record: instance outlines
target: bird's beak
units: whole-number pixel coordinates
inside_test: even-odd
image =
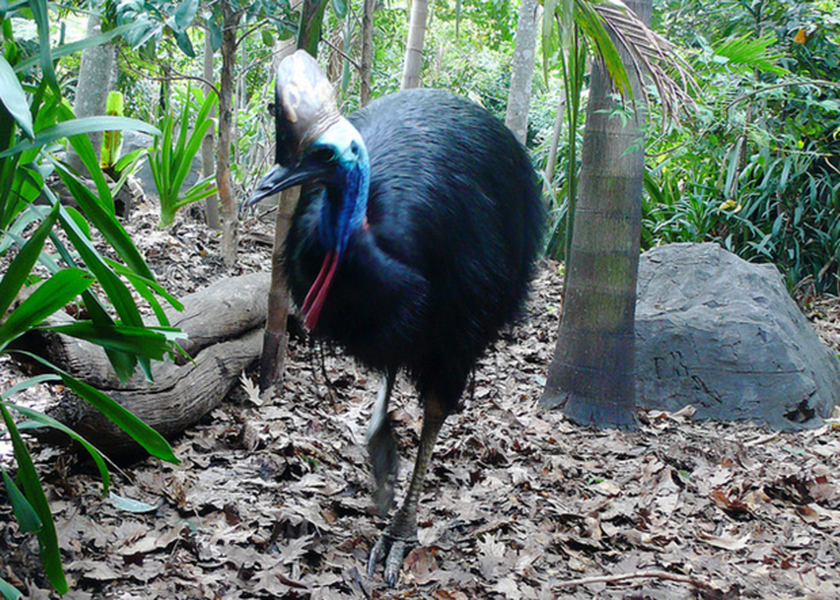
[[[258,202],[283,190],[306,181],[316,179],[328,173],[330,169],[319,161],[305,158],[297,162],[287,166],[275,164],[265,176],[261,179],[256,188],[243,204],[243,209],[252,206]]]

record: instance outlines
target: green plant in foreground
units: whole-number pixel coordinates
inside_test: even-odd
[[[748,261],[773,262],[781,270],[790,291],[807,281],[819,292],[836,293],[840,285],[840,133],[840,21],[833,3],[785,2],[774,0],[762,3],[760,12],[745,4],[731,3],[732,10],[717,10],[694,0],[669,0],[661,16],[671,32],[696,48],[691,60],[704,93],[698,100],[700,108],[691,127],[675,128],[650,148],[649,172],[645,183],[649,198],[646,208],[643,247],[677,241],[715,241]]]
[[[196,155],[200,151],[202,142],[213,122],[208,116],[217,103],[217,97],[213,92],[205,98],[199,90],[191,90],[191,94],[201,103],[192,131],[189,130],[190,114],[190,103],[189,98],[184,102],[181,114],[176,118],[169,112],[163,119],[161,135],[155,137],[154,149],[150,155],[150,165],[159,197],[161,210],[159,224],[161,228],[169,227],[174,221],[175,213],[181,208],[189,204],[206,198],[216,193],[213,176],[209,176],[199,181],[182,193],[182,189]],[[176,139],[174,133],[177,124],[178,134]]]
[[[118,160],[121,151],[122,143],[122,131],[105,131],[102,138],[100,157],[100,166],[104,169],[113,167]],[[112,91],[108,94],[106,106],[106,115],[123,117],[125,113],[124,106],[124,97],[122,93],[117,91]]]
[[[14,254],[0,280],[0,354],[9,352],[14,341],[35,328],[51,329],[103,346],[119,378],[127,379],[138,366],[151,379],[151,362],[172,351],[175,332],[169,327],[158,296],[177,308],[181,305],[161,288],[114,213],[112,193],[99,166],[87,132],[133,129],[155,134],[158,130],[137,120],[115,117],[76,119],[62,97],[53,68],[60,57],[115,37],[118,30],[55,48],[50,48],[47,0],[32,0],[0,10],[0,33],[4,42],[0,56],[0,254]],[[50,584],[59,594],[68,591],[51,510],[21,429],[51,426],[64,432],[88,450],[102,475],[104,495],[109,493],[110,478],[103,456],[88,441],[52,418],[11,401],[18,392],[43,382],[58,381],[105,414],[154,456],[173,462],[178,462],[167,441],[108,396],[39,357],[30,355],[52,373],[33,377],[0,392],[0,437],[11,440],[16,473],[0,469],[5,491],[21,530],[37,536],[42,564]],[[74,148],[95,181],[96,193],[88,189],[53,153],[64,139]],[[24,60],[14,37],[12,15],[18,23],[34,21],[39,35],[38,56]],[[45,324],[45,320],[71,302],[79,301],[90,319],[60,326]],[[59,176],[82,211],[62,206],[45,182],[53,172]],[[152,306],[161,327],[146,327],[128,285]],[[92,228],[114,250],[117,260],[103,256],[91,240]],[[0,577],[0,594],[7,599],[21,598],[20,592]],[[22,424],[13,420],[13,412],[28,420]],[[33,204],[40,197],[48,202],[47,207]],[[28,74],[39,65],[41,70],[35,78]],[[62,228],[66,243],[55,233]]]

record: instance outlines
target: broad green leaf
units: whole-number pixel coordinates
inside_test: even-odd
[[[33,149],[42,147],[64,138],[95,132],[112,130],[116,131],[133,130],[159,136],[160,132],[156,127],[139,120],[125,117],[96,116],[75,119],[62,122],[37,132],[33,140],[29,141],[24,141],[5,151],[0,154],[1,158]]]
[[[8,267],[0,282],[0,315],[5,314],[19,292],[39,257],[43,248],[44,243],[57,219],[58,215],[58,204],[50,212],[48,216],[37,228]]]
[[[175,34],[175,39],[176,43],[181,50],[190,58],[195,58],[196,56],[192,43],[188,35],[185,31],[180,32],[176,31]]]
[[[576,5],[578,9],[575,13],[575,21],[587,38],[592,44],[601,58],[608,74],[614,85],[621,95],[632,99],[632,90],[626,70],[620,55],[605,26],[603,18],[598,14],[591,3],[578,1]]]
[[[87,239],[66,211],[62,206],[59,216],[60,221],[65,232],[87,267],[95,277],[113,304],[120,318],[127,325],[142,327],[143,323],[136,305],[128,289],[120,279],[109,267],[91,241]]]
[[[16,521],[17,521],[22,532],[27,533],[31,533],[36,531],[43,525],[35,510],[8,474],[5,469],[1,469],[4,482],[9,500],[12,506]]]
[[[115,211],[114,202],[107,182],[101,168],[91,141],[88,135],[69,136],[68,140],[85,167],[95,184],[98,195],[97,201],[110,215],[115,215]]]
[[[209,32],[209,39],[211,47],[214,52],[218,51],[221,46],[222,40],[222,33],[221,28],[217,22],[211,19],[206,22]]]
[[[39,40],[38,46],[40,53],[40,65],[44,80],[55,92],[57,96],[61,95],[54,69],[51,51],[49,14],[46,0],[29,0],[28,4],[37,25]]]
[[[68,171],[59,165],[57,169],[60,176],[86,216],[125,262],[127,266],[141,276],[151,280],[156,279],[122,225],[116,217],[101,206],[92,192],[83,185]]]
[[[175,11],[174,16],[174,25],[173,30],[177,33],[184,33],[194,20],[199,4],[198,0],[184,0]]]
[[[117,351],[124,352],[157,360],[162,360],[171,349],[169,339],[174,330],[165,332],[143,327],[132,327],[116,324],[110,327],[104,327],[95,324],[91,321],[77,321],[77,322],[46,327],[50,330],[88,341],[94,344]]]
[[[136,13],[132,19],[132,29],[124,36],[129,45],[134,49],[137,49],[144,45],[152,38],[159,40],[165,24],[154,22],[148,14],[142,13]]]
[[[559,18],[561,29],[560,34],[561,46],[566,53],[572,52],[573,36],[576,24],[574,18],[575,4],[575,0],[557,0],[557,6],[556,13]]]
[[[270,48],[273,47],[275,40],[274,36],[269,29],[265,28],[261,29],[261,34],[263,45]]]
[[[0,99],[15,121],[28,138],[33,138],[35,134],[29,104],[19,81],[14,71],[4,55],[0,54]]]
[[[0,401],[6,400],[15,394],[25,389],[41,383],[59,380],[58,376],[50,373],[35,376],[12,386],[0,393]]]
[[[32,353],[21,351],[20,353],[29,357],[56,372],[61,378],[65,386],[99,410],[105,416],[127,433],[153,456],[174,464],[180,464],[168,442],[161,435],[107,395],[92,386],[77,379],[48,361]]]
[[[120,157],[114,166],[114,170],[119,173],[121,172],[125,172],[128,167],[144,153],[147,152],[147,148],[139,148],[131,152]],[[128,174],[127,171],[124,176]]]
[[[121,381],[125,382],[133,375],[138,362],[137,356],[105,348],[105,352],[111,364]],[[97,297],[88,290],[81,295],[86,309],[92,320],[96,325],[105,328],[114,326],[114,322],[106,311]]]
[[[6,321],[0,328],[0,349],[4,348],[9,342],[62,308],[93,283],[93,278],[86,272],[76,268],[67,268],[55,274],[43,283],[23,302],[9,315]]]
[[[215,177],[212,176],[198,182],[183,194],[182,198],[177,201],[174,205],[174,209],[179,209],[187,205],[213,195],[218,191],[215,185]]]
[[[173,181],[179,190],[183,185],[189,173],[194,158],[200,149],[204,138],[209,127],[213,125],[212,120],[206,120],[197,126],[190,138],[184,150],[181,154],[179,167],[176,173]],[[208,179],[214,179],[215,175],[211,175]]]
[[[39,426],[48,426],[62,432],[83,446],[88,452],[96,464],[103,482],[103,496],[107,495],[110,487],[110,474],[102,454],[99,450],[83,437],[67,426],[53,418],[27,407],[11,404],[10,403],[9,407],[25,416]],[[28,423],[24,423],[20,425],[20,429],[29,429]]]
[[[88,48],[106,43],[115,37],[132,30],[134,26],[133,24],[125,24],[108,31],[109,32],[93,35],[74,42],[58,46],[51,49],[51,55],[53,60],[74,54]],[[36,65],[39,59],[37,56],[32,58],[16,63],[14,69],[17,72],[22,72]]]
[[[21,155],[5,159],[0,159],[0,162],[6,162],[12,165],[17,162],[18,164],[8,178],[8,188],[3,181],[0,193],[6,190],[6,196],[0,199],[0,228],[6,228],[20,213],[24,212],[39,195],[44,188],[44,182],[47,176],[52,172],[50,168],[33,165],[32,163],[20,165]]]
[[[150,304],[155,314],[159,324],[164,327],[169,327],[169,321],[162,307],[155,296],[157,294],[167,301],[175,310],[182,311],[184,306],[179,301],[156,282],[142,277],[120,264],[110,260],[111,259],[105,259],[115,272],[127,278],[136,291]]]
[[[21,247],[26,243],[26,239],[20,236],[32,223],[44,220],[43,211],[35,209],[30,205],[21,212],[5,233],[5,237],[0,237],[0,254],[3,254],[16,243]]]
[[[63,208],[73,220],[88,239],[93,239],[89,222],[85,219],[84,215],[75,208],[71,206],[67,206]]]
[[[23,597],[23,594],[6,581],[0,577],[0,592],[5,600],[18,600]]]
[[[138,361],[136,357],[108,349],[106,349],[106,353],[115,371],[122,381],[126,381],[133,373]],[[113,325],[113,321],[102,306],[97,297],[87,290],[81,296],[86,309],[92,320],[96,323],[106,327]],[[66,249],[62,241],[52,232],[50,236],[62,259],[69,265],[76,265],[76,260]],[[141,365],[148,379],[151,380],[149,360],[141,359]],[[78,227],[69,216],[69,211],[62,206],[60,215],[63,214],[78,231]],[[89,240],[85,237],[80,237],[80,243],[85,244],[84,248],[88,248]],[[103,258],[94,252],[92,259],[95,264],[96,258]],[[117,279],[118,283],[114,284],[118,290],[122,282]],[[52,202],[57,202],[53,195],[48,194]],[[45,255],[41,254],[41,262],[45,262]],[[106,278],[109,274],[106,267],[104,270]],[[124,296],[120,293],[120,298],[124,300]]]
[[[18,481],[22,487],[27,499],[42,522],[42,526],[37,532],[41,560],[50,582],[54,589],[60,594],[66,593],[69,589],[62,566],[56,530],[50,508],[30,454],[5,404],[0,401],[0,411],[13,445],[15,459],[18,465]]]
[[[60,372],[65,385],[100,411],[108,418],[127,433],[153,456],[177,465],[179,462],[168,442],[157,432],[109,397],[92,386],[73,378],[68,374]]]

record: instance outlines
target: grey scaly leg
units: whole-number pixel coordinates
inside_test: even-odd
[[[398,468],[398,457],[391,419],[388,413],[388,403],[395,382],[396,372],[389,370],[382,381],[372,413],[367,436],[367,444],[374,480],[373,499],[377,514],[381,517],[386,516],[393,502]]]
[[[427,397],[424,403],[424,415],[419,448],[414,469],[404,502],[372,550],[368,564],[368,574],[372,575],[375,570],[376,564],[384,559],[385,565],[385,579],[388,585],[394,586],[397,582],[404,555],[409,548],[417,543],[417,530],[416,519],[417,505],[434,444],[446,417],[436,397]]]

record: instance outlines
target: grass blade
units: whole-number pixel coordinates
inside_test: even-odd
[[[93,278],[86,272],[76,268],[68,268],[58,272],[40,286],[22,303],[13,311],[0,329],[0,349],[4,348],[9,342],[36,325],[63,307],[93,284]]]
[[[0,402],[0,412],[8,430],[13,445],[15,458],[18,465],[18,480],[22,487],[27,499],[42,522],[42,526],[37,533],[39,544],[41,560],[50,583],[58,593],[63,594],[69,590],[61,561],[56,530],[50,508],[30,454],[4,402]]]
[[[25,282],[42,251],[43,245],[58,217],[58,204],[49,212],[49,214],[36,229],[9,266],[0,283],[0,315],[5,314]]]

